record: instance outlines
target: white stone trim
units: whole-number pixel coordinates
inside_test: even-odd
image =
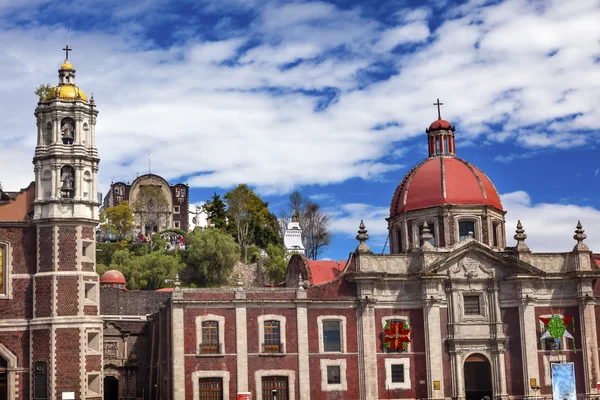
[[[288,380],[288,400],[295,400],[295,371],[291,370],[256,370],[255,373],[255,382],[256,400],[263,400],[262,393],[262,378],[268,376],[287,376]],[[305,388],[302,390],[309,390],[309,388]]]
[[[385,384],[386,390],[395,389],[411,389],[410,368],[410,358],[386,358],[385,361],[386,379]],[[404,365],[404,382],[400,383],[392,383],[392,365]]]
[[[0,269],[2,272],[2,287],[0,287],[0,300],[7,300],[12,299],[12,260],[12,250],[11,243],[7,241],[0,241],[0,246],[3,250],[2,264],[0,264]]]
[[[13,399],[17,397],[17,383],[18,375],[14,372],[18,367],[17,361],[17,357],[6,347],[0,342],[0,356],[6,360],[8,369],[7,374],[7,399]]]
[[[286,317],[282,315],[269,314],[265,315],[261,315],[257,317],[258,323],[259,332],[258,339],[258,349],[259,353],[262,353],[262,345],[264,342],[264,322],[270,320],[279,321],[280,325],[280,344],[283,345],[283,349],[282,353],[286,353]]]
[[[230,373],[227,371],[196,371],[191,374],[192,385],[193,391],[193,400],[199,399],[199,378],[221,378],[223,383],[223,399],[229,399],[229,391]]]
[[[346,317],[341,315],[322,315],[317,317],[319,349],[319,353],[331,353],[335,354],[340,352],[326,352],[324,349],[324,340],[323,321],[331,321],[335,320],[340,322],[340,331],[341,349],[341,353],[347,353],[346,327]]]
[[[325,392],[334,391],[347,391],[346,364],[346,359],[320,359],[321,377],[321,390]],[[338,366],[340,370],[340,384],[329,384],[327,378],[328,378],[327,369],[328,366]]]
[[[459,304],[460,318],[460,322],[469,321],[486,321],[488,318],[488,311],[489,305],[483,289],[482,290],[464,291],[460,292],[459,296],[460,296]],[[479,314],[465,314],[464,301],[465,296],[479,296]]]
[[[203,315],[197,316],[195,321],[196,325],[196,353],[199,353],[199,348],[202,343],[202,322],[216,321],[218,324],[219,354],[225,354],[225,342],[224,337],[225,317],[219,315],[209,314],[207,315]]]
[[[412,329],[410,322],[410,318],[408,316],[398,315],[389,315],[381,318],[381,322],[382,330],[386,325],[388,320],[404,320],[409,326]],[[406,352],[410,352],[412,348],[412,344],[413,343],[409,342],[407,347]],[[384,351],[388,352],[387,351],[386,348],[384,346]]]

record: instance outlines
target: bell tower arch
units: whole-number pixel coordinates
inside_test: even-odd
[[[96,272],[95,257],[95,228],[98,224],[97,177],[99,160],[95,142],[95,127],[98,113],[93,98],[89,99],[75,83],[75,69],[69,60],[67,46],[67,57],[59,69],[58,85],[41,94],[34,114],[37,120],[37,144],[33,160],[36,186],[33,221],[37,232],[37,268],[34,276],[31,363],[39,367],[34,375],[33,396],[60,400],[63,393],[74,393],[77,399],[102,397],[102,321],[99,315],[99,278]]]

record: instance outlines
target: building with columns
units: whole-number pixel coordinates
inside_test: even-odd
[[[426,131],[429,156],[404,176],[392,197],[389,216],[390,254],[375,254],[369,249],[367,229],[361,221],[357,236],[358,244],[344,261],[309,261],[302,253],[291,256],[284,287],[247,287],[241,279],[235,287],[182,289],[177,278],[173,291],[128,291],[123,276],[111,270],[100,280],[96,273],[94,228],[98,223],[97,177],[99,160],[95,144],[96,106],[75,84],[75,69],[67,58],[59,70],[59,85],[42,97],[36,108],[37,144],[33,158],[35,181],[19,192],[0,191],[0,400],[11,399],[237,399],[239,395],[250,395],[253,400],[375,399],[531,399],[541,397],[600,399],[597,385],[600,380],[598,320],[600,313],[600,256],[589,251],[583,226],[576,224],[572,251],[559,253],[535,253],[528,249],[524,224],[516,226],[514,248],[506,245],[505,213],[501,200],[491,180],[475,166],[457,157],[453,125],[439,117]]]

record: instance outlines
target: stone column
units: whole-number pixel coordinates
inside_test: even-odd
[[[598,395],[597,382],[600,382],[600,377],[598,351],[597,339],[596,322],[594,305],[585,298],[579,300],[579,308],[581,336],[581,347],[583,352],[584,368],[586,391],[586,395]]]
[[[532,397],[535,395],[529,385],[530,379],[534,378],[540,383],[537,350],[537,334],[535,314],[535,308],[533,304],[526,299],[522,299],[522,303],[519,307],[520,321],[521,340],[524,381],[524,393],[525,397]]]
[[[247,312],[246,305],[244,301],[246,297],[242,282],[238,282],[238,288],[236,289],[235,296],[236,300],[238,301],[235,306],[236,314],[236,330],[237,378],[237,393],[249,392],[248,377],[248,351],[247,344],[248,340],[247,327]]]
[[[50,198],[55,200],[58,189],[57,182],[60,178],[60,173],[58,172],[57,174],[57,167],[54,163],[51,166],[51,193]]]
[[[377,347],[376,340],[377,336],[374,306],[367,300],[363,300],[363,304],[361,304],[360,318],[359,323],[362,333],[361,337],[362,355],[363,361],[362,370],[358,374],[364,376],[363,387],[361,391],[361,400],[365,400],[378,399]]]
[[[176,299],[183,299],[180,289],[177,288],[173,293],[171,316],[171,341],[172,363],[171,367],[173,379],[172,396],[173,400],[186,400],[185,385],[185,372],[184,343],[185,338],[184,325],[184,309],[180,304],[176,304]]]
[[[444,380],[442,359],[443,351],[442,347],[443,339],[441,336],[441,329],[440,308],[438,303],[432,301],[428,301],[423,310],[425,322],[425,339],[427,375],[427,387],[429,399],[444,397]],[[440,381],[440,390],[436,392],[433,388],[433,381]]]
[[[307,303],[297,303],[297,332],[298,354],[298,362],[299,388],[300,400],[310,400],[310,382],[309,359],[308,327],[307,307]]]
[[[82,198],[83,196],[83,191],[82,193],[83,188],[82,181],[83,181],[82,176],[83,175],[80,166],[74,166],[75,174],[74,180],[75,190],[74,195],[74,199],[78,200]]]

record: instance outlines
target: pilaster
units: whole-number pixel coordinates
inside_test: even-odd
[[[172,368],[173,385],[172,400],[186,400],[185,385],[185,374],[182,372],[185,371],[184,346],[184,311],[182,306],[175,303],[176,297],[181,294],[181,292],[177,293],[174,290],[173,294],[171,316],[172,319],[171,324],[171,338]]]
[[[442,359],[443,352],[442,347],[443,339],[441,336],[441,329],[440,308],[438,304],[432,301],[428,301],[424,307],[425,325],[425,341],[427,368],[427,391],[429,399],[444,397],[444,379]],[[433,382],[440,381],[440,389],[434,391]]]
[[[308,328],[307,303],[297,303],[297,332],[298,354],[298,371],[300,400],[310,400],[310,379],[308,337]]]
[[[535,378],[539,383],[539,369],[537,351],[537,335],[535,313],[535,308],[533,303],[527,299],[523,299],[519,307],[520,321],[521,341],[522,353],[524,392],[524,397],[534,397],[535,393],[531,389],[529,385],[530,379]]]
[[[362,301],[360,308],[360,318],[359,322],[362,333],[361,340],[363,367],[359,374],[364,375],[363,388],[361,391],[361,400],[365,400],[378,399],[378,380],[376,342],[377,334],[375,330],[376,323],[375,319],[374,306],[368,299]]]
[[[236,364],[237,370],[237,392],[240,393],[249,392],[248,373],[248,344],[247,321],[247,310],[245,301],[246,297],[241,277],[238,277],[238,287],[235,292],[235,299],[239,301],[235,304],[236,320],[236,348],[237,360]]]
[[[595,307],[589,300],[592,298],[583,297],[579,299],[579,305],[580,323],[583,358],[585,381],[585,392],[586,396],[594,395],[598,395],[597,383],[600,382],[600,374],[596,326]]]

